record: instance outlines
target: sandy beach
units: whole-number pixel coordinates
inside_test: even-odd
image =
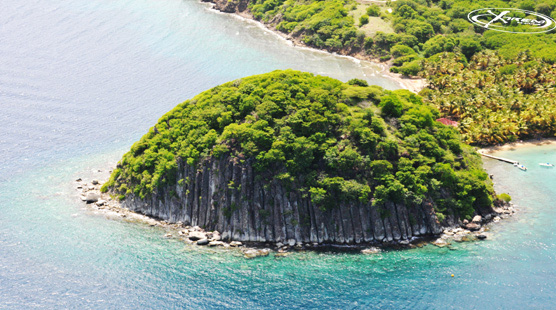
[[[514,142],[501,145],[492,146],[481,148],[477,150],[479,153],[483,153],[488,154],[500,151],[511,150],[522,148],[528,148],[538,146],[544,146],[554,144],[556,143],[556,138],[543,138],[541,139],[521,140]]]
[[[390,72],[391,62],[381,62],[378,58],[374,58],[360,53],[347,55],[329,52],[329,51],[308,46],[299,39],[279,31],[274,27],[256,20],[255,20],[251,14],[245,11],[241,12],[229,13],[223,12],[217,9],[215,3],[209,2],[204,2],[208,4],[208,9],[216,13],[223,14],[229,14],[234,17],[256,25],[262,29],[271,33],[283,39],[296,48],[309,49],[315,51],[352,59],[355,61],[367,61],[378,65],[382,69],[377,73],[395,81],[403,88],[415,93],[418,93],[428,85],[426,79],[420,78],[405,77],[401,74],[394,73]]]

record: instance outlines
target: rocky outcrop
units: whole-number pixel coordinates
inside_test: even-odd
[[[228,13],[239,13],[246,12],[250,1],[248,0],[229,0],[231,1],[225,0],[200,0],[203,2],[213,3],[216,10]]]
[[[264,242],[282,243],[292,245],[300,243],[336,244],[391,243],[410,240],[416,237],[435,236],[441,234],[443,230],[436,217],[432,203],[426,203],[411,206],[391,202],[382,207],[374,207],[370,204],[341,202],[331,210],[324,211],[311,203],[310,197],[298,191],[295,185],[286,186],[276,179],[266,180],[260,173],[256,173],[248,159],[242,163],[236,159],[227,157],[219,159],[210,159],[193,167],[182,163],[178,165],[178,182],[174,185],[155,191],[151,197],[142,200],[130,194],[122,202],[122,206],[134,211],[170,222],[181,222],[185,225],[199,226],[208,231],[216,230],[221,233],[221,239],[225,241]]]
[[[96,192],[94,192],[90,191],[92,192],[87,192],[85,196],[81,197],[83,198],[81,199],[87,203],[94,203],[100,200],[100,194]]]

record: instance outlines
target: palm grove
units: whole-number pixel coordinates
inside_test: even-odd
[[[556,18],[556,0],[526,1],[403,0],[381,4],[364,5],[352,0],[299,1],[291,0],[251,0],[250,10],[254,17],[300,40],[310,46],[349,55],[359,55],[391,62],[391,71],[410,76],[421,76],[427,79],[431,85],[423,92],[424,99],[438,108],[441,114],[459,122],[465,142],[478,145],[494,144],[514,141],[520,138],[552,136],[556,133],[555,118],[554,80],[556,53],[556,38],[553,33],[535,34],[519,34],[491,31],[472,24],[467,20],[467,14],[476,9],[494,7],[502,8],[511,7],[536,12]],[[374,25],[390,25],[386,31],[368,32]]]

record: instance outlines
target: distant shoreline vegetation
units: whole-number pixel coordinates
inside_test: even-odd
[[[422,94],[427,101],[439,109],[442,116],[458,121],[465,142],[476,145],[491,145],[535,137],[553,136],[556,132],[556,113],[554,96],[556,52],[556,38],[553,31],[540,34],[524,34],[506,33],[488,30],[467,20],[468,13],[478,9],[512,7],[556,18],[556,0],[534,1],[530,0],[498,1],[443,0],[437,1],[409,0],[372,4],[361,4],[352,0],[297,1],[293,0],[236,0],[232,1],[210,0],[216,4],[216,8],[228,12],[249,12],[254,18],[279,31],[309,46],[343,54],[376,59],[387,62],[391,65],[391,71],[407,76],[418,76],[426,78],[430,85]],[[513,11],[511,15],[534,20],[532,16]],[[518,30],[522,27],[515,23],[512,27]]]
[[[177,180],[178,162],[192,167],[209,158],[231,157],[238,161],[251,163],[259,178],[280,181],[287,189],[289,184],[297,186],[290,188],[310,198],[311,202],[324,211],[334,207],[340,202],[354,202],[371,205],[386,213],[385,203],[393,202],[409,206],[427,204],[433,206],[437,217],[441,222],[447,217],[470,220],[480,209],[489,209],[495,198],[491,183],[482,167],[479,155],[470,147],[462,143],[456,129],[434,121],[440,113],[422,101],[420,97],[406,90],[388,91],[360,80],[343,83],[334,79],[291,70],[286,70],[248,77],[224,84],[208,90],[181,104],[165,115],[126,153],[101,191],[109,191],[123,200],[129,195],[143,199],[170,185],[189,183],[193,180]]]

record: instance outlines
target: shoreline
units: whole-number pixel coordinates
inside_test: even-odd
[[[410,240],[400,241],[363,243],[355,244],[302,243],[298,242],[293,244],[285,242],[242,242],[231,240],[223,240],[218,231],[207,231],[197,226],[186,225],[180,222],[174,223],[123,208],[118,200],[107,193],[101,193],[100,188],[108,179],[110,175],[102,175],[87,182],[80,178],[75,179],[74,186],[81,200],[86,204],[87,211],[95,215],[102,215],[107,219],[145,225],[162,228],[166,239],[175,239],[195,248],[209,248],[221,250],[235,250],[246,259],[267,256],[271,253],[276,257],[283,257],[299,251],[332,252],[345,252],[365,254],[378,254],[384,251],[395,250],[404,250],[421,248],[427,245],[433,245],[439,247],[448,247],[455,243],[480,241],[490,237],[490,226],[510,217],[516,213],[513,204],[492,207],[494,212],[483,217],[477,215],[470,221],[464,220],[462,226],[444,227],[441,234],[433,236],[414,237]],[[101,171],[111,173],[111,169]]]
[[[140,223],[164,228],[167,232],[164,238],[175,238],[183,240],[187,244],[226,248],[234,247],[241,248],[246,258],[265,256],[273,249],[278,253],[284,253],[297,250],[315,250],[333,248],[338,250],[347,249],[368,254],[378,253],[384,249],[407,249],[421,247],[427,244],[432,244],[440,247],[449,246],[451,242],[460,242],[482,240],[488,237],[482,233],[489,231],[489,225],[515,213],[512,205],[495,206],[493,212],[482,217],[478,215],[472,219],[461,221],[450,227],[442,227],[442,234],[414,238],[407,240],[400,241],[347,244],[334,244],[302,243],[285,244],[278,242],[259,243],[255,242],[224,241],[219,232],[215,231],[205,231],[197,226],[192,227],[179,222],[173,223],[150,216],[135,212],[123,207],[118,200],[105,193],[100,193],[100,188],[103,183],[96,180],[90,185],[79,179],[77,189],[82,192],[82,200],[87,202],[88,209],[96,213],[104,214],[107,218]],[[353,55],[341,55],[324,50],[307,46],[298,39],[278,31],[275,28],[253,19],[251,15],[244,11],[231,14],[234,18],[241,19],[257,26],[265,31],[270,32],[288,42],[294,47],[306,49],[335,56],[344,57],[358,63],[364,61],[377,66],[381,71],[375,72],[392,79],[404,88],[414,92],[421,90],[426,83],[426,79],[418,79],[404,78],[399,74],[389,72],[389,63],[382,63],[358,53]],[[485,148],[490,152],[497,151],[505,147],[517,147],[531,145],[544,145],[543,141],[523,142]],[[230,14],[216,8],[217,4],[209,2],[208,9],[220,14]],[[556,143],[556,139],[550,139],[549,144]],[[106,175],[102,177],[107,181]],[[94,198],[89,199],[90,194]]]
[[[514,149],[536,147],[549,145],[556,144],[556,137],[548,137],[550,138],[531,139],[525,140],[521,140],[514,142],[508,143],[501,145],[490,146],[477,149],[477,151],[480,155],[481,152],[487,154],[491,154],[499,151],[516,150]]]
[[[427,86],[427,80],[423,78],[417,78],[405,77],[401,74],[390,72],[391,65],[391,61],[385,62],[380,62],[378,58],[373,58],[360,53],[352,54],[340,54],[322,49],[315,48],[307,45],[297,38],[279,31],[276,28],[254,19],[252,15],[246,11],[240,12],[236,11],[232,13],[226,12],[218,9],[216,2],[210,2],[216,0],[201,0],[200,3],[206,3],[208,9],[214,13],[229,15],[240,20],[250,23],[269,33],[271,33],[285,41],[293,47],[323,53],[334,56],[347,58],[360,64],[363,61],[381,67],[376,73],[388,78],[389,78],[395,82],[403,89],[408,90],[417,94]]]

